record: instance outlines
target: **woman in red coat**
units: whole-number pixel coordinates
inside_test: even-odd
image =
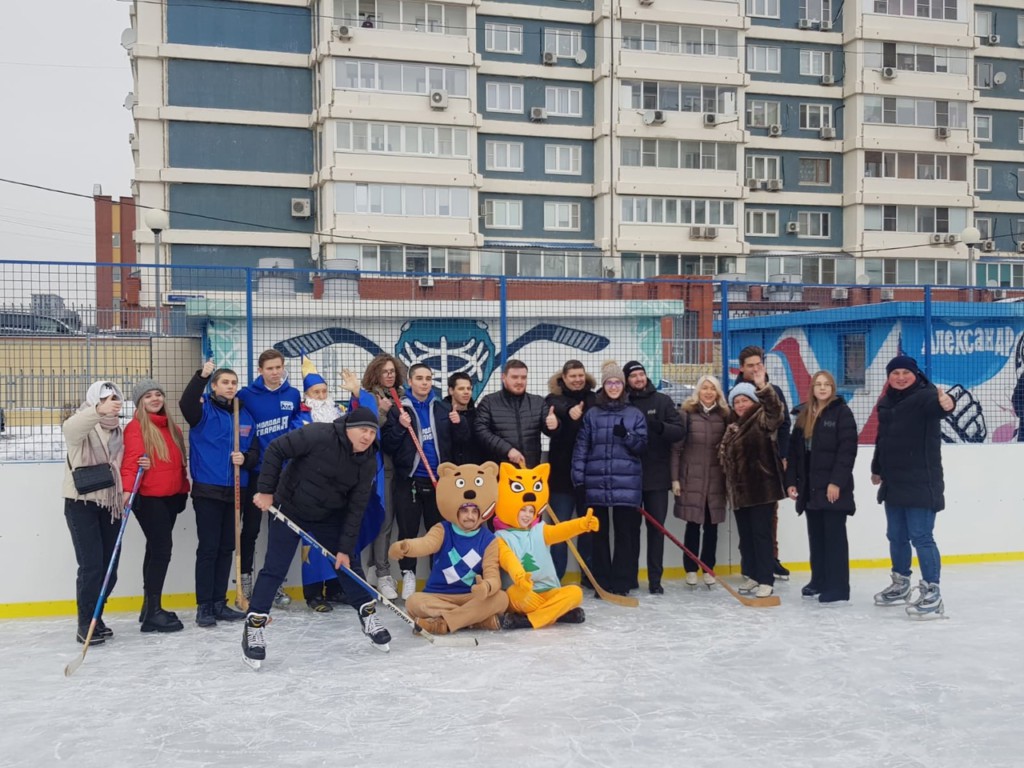
[[[146,379],[135,384],[132,394],[136,407],[134,417],[125,429],[124,440],[125,452],[121,467],[122,479],[125,488],[131,488],[141,457],[148,456],[150,466],[144,474],[132,508],[146,538],[146,549],[143,562],[144,601],[140,619],[142,632],[173,632],[183,629],[183,624],[173,612],[163,610],[161,603],[164,583],[172,551],[172,530],[178,514],[185,508],[189,487],[186,471],[186,451],[182,431],[173,421],[165,408],[165,394],[162,386],[154,380]]]

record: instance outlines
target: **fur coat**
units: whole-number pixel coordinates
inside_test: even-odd
[[[756,392],[759,402],[755,407],[726,428],[719,450],[719,458],[725,473],[728,498],[735,509],[773,503],[785,497],[784,476],[775,436],[784,419],[783,406],[770,383]]]

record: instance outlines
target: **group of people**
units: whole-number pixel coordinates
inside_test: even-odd
[[[77,558],[78,641],[85,642],[128,499],[146,539],[141,631],[172,632],[184,628],[178,616],[162,607],[162,592],[172,549],[172,530],[191,493],[198,537],[195,565],[196,624],[203,627],[247,618],[226,601],[235,544],[236,484],[242,488],[241,588],[260,629],[274,604],[286,599],[281,588],[300,539],[287,525],[271,517],[265,566],[254,579],[254,550],[263,515],[274,504],[337,554],[326,578],[310,578],[303,588],[308,607],[320,613],[348,603],[376,646],[391,640],[375,615],[373,596],[361,586],[363,552],[382,596],[409,600],[416,591],[417,559],[391,542],[411,540],[441,522],[435,488],[440,465],[494,462],[532,469],[542,462],[541,435],[549,435],[550,509],[556,521],[594,516],[578,548],[595,581],[618,595],[639,588],[640,529],[646,513],[648,591],[662,595],[664,537],[660,530],[674,498],[673,514],[684,521],[686,583],[714,585],[718,527],[733,508],[739,534],[743,593],[767,598],[778,575],[789,575],[779,562],[776,539],[778,501],[789,496],[807,520],[812,579],[801,591],[826,603],[850,599],[846,518],[855,512],[853,471],[858,441],[856,422],[827,370],[814,374],[807,400],[795,409],[792,431],[783,393],[766,376],[763,349],[749,346],[739,354],[739,375],[727,395],[715,376],[703,375],[680,408],[655,388],[641,362],[604,363],[597,381],[579,360],[569,360],[550,379],[546,398],[527,392],[528,368],[518,359],[504,363],[499,390],[474,402],[472,380],[463,372],[448,377],[446,398],[439,397],[430,368],[382,354],[372,360],[361,379],[343,371],[344,407],[336,405],[322,376],[304,359],[302,393],[289,384],[282,354],[270,349],[258,358],[259,378],[241,390],[236,372],[207,362],[188,382],[178,404],[189,427],[188,441],[165,407],[166,393],[159,381],[141,380],[132,389],[135,414],[125,427],[119,415],[125,398],[114,382],[95,381],[78,411],[66,420],[65,514]],[[900,354],[887,365],[888,383],[878,402],[878,433],[871,473],[885,507],[893,583],[874,597],[879,605],[904,605],[912,616],[941,616],[940,557],[932,535],[936,513],[944,507],[939,421],[953,408],[953,399],[930,383],[912,358]],[[82,487],[79,469],[110,468],[109,483]],[[566,544],[552,543],[551,564],[559,581],[567,568]],[[923,577],[916,594],[911,591],[911,548],[916,549]],[[101,643],[113,635],[100,616],[89,642]],[[398,553],[398,580],[393,574],[389,551]]]

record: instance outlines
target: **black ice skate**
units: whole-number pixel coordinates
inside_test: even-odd
[[[243,662],[255,670],[260,669],[262,661],[266,658],[266,650],[264,636],[264,629],[269,621],[269,614],[251,612],[247,614],[243,632],[242,644],[243,654]]]
[[[375,609],[375,603],[371,601],[363,604],[359,609],[359,617],[362,627],[362,631],[369,637],[375,648],[385,653],[389,652],[390,633],[381,623]]]

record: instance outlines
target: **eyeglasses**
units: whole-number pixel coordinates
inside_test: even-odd
[[[604,386],[609,387],[616,388],[620,388],[624,386],[624,382],[622,380],[613,379],[605,381]]]

